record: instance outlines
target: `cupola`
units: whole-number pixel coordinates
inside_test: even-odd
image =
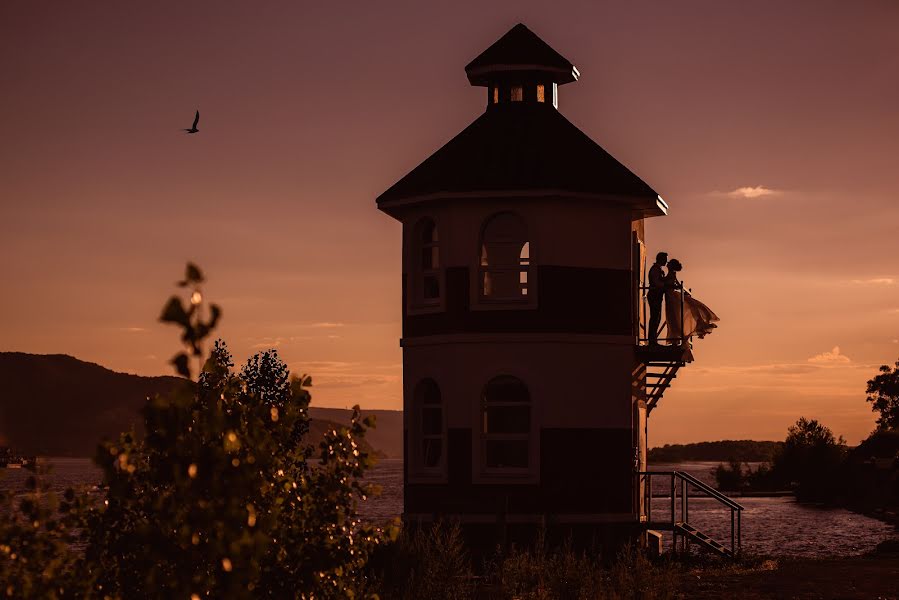
[[[577,68],[524,25],[519,23],[466,66],[466,72],[471,85],[487,87],[487,109],[519,104],[546,104],[558,108],[558,86],[576,81],[580,75]]]

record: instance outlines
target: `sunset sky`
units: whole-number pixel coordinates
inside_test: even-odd
[[[650,445],[727,438],[781,439],[798,416],[817,418],[855,444],[873,428],[874,417],[864,399],[865,381],[899,356],[899,7],[894,0],[856,2],[671,2],[429,2],[373,2],[60,3],[9,1],[0,8],[0,350],[68,354],[120,371],[151,375],[172,373],[166,360],[179,348],[175,330],[155,321],[187,259],[201,264],[210,279],[205,293],[225,308],[221,331],[239,362],[258,350],[275,346],[292,369],[314,375],[314,405],[389,408],[401,407],[400,294],[400,226],[375,208],[374,198],[484,112],[485,90],[468,86],[463,66],[521,20],[580,69],[581,81],[560,89],[560,111],[659,192],[670,205],[670,216],[651,220],[647,227],[649,251],[666,250],[684,263],[683,281],[722,317],[719,331],[696,344],[696,362],[683,370],[651,418]],[[184,135],[199,107],[199,135]]]

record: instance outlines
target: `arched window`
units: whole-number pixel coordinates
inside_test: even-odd
[[[445,448],[445,435],[443,405],[439,386],[433,379],[427,378],[420,381],[416,386],[414,392],[415,426],[416,430],[413,442],[416,447],[418,465],[423,472],[439,470],[443,463]]]
[[[480,291],[482,298],[503,301],[522,301],[527,299],[529,291],[530,255],[530,247],[526,225],[522,219],[513,213],[502,213],[492,217],[484,228],[481,245],[480,268]]]
[[[418,304],[438,304],[440,299],[440,285],[439,268],[440,264],[438,231],[435,222],[430,219],[425,219],[417,224],[415,235],[415,241],[418,247],[415,268],[414,294]]]
[[[483,458],[486,469],[516,470],[529,468],[531,448],[531,402],[528,389],[524,382],[513,376],[504,375],[493,378],[485,387],[482,400]]]

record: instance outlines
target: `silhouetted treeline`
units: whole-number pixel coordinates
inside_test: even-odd
[[[773,459],[778,447],[784,442],[744,440],[723,440],[685,444],[667,444],[663,446],[650,449],[648,453],[648,459],[649,463],[697,461],[723,461],[756,462],[769,462]]]
[[[899,506],[899,430],[881,429],[875,431],[856,448],[848,448],[843,437],[836,437],[829,428],[815,420],[800,418],[789,430],[785,441],[777,445],[772,460],[764,462],[753,469],[745,461],[730,459],[713,470],[717,487],[725,491],[764,492],[792,490],[799,501],[838,505],[868,512],[894,513]]]

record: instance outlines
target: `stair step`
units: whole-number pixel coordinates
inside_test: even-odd
[[[686,522],[680,522],[675,525],[675,531],[706,548],[727,557],[732,557],[734,553],[719,542],[711,538],[707,535]]]

